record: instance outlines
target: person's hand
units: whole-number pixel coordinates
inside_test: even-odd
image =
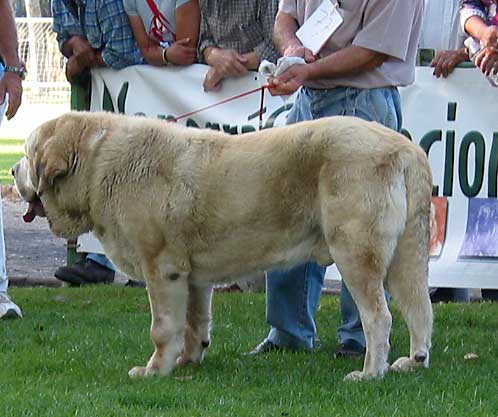
[[[211,67],[207,73],[204,80],[203,85],[204,91],[208,92],[209,91],[217,91],[221,89],[221,83],[224,77],[219,73],[218,72],[215,67]]]
[[[79,36],[73,36],[69,41],[71,45],[72,50],[72,54],[78,61],[80,65],[89,68],[96,66],[95,64],[96,58],[95,50],[91,46],[87,39],[83,37]]]
[[[492,73],[496,75],[498,72],[498,50],[494,47],[484,47],[478,54],[475,61],[475,65],[482,71],[484,75],[488,76]]]
[[[65,74],[67,79],[70,83],[72,83],[75,77],[81,74],[85,69],[85,67],[80,64],[78,60],[75,56],[71,56],[68,60],[66,64]]]
[[[294,44],[287,46],[287,47],[284,51],[283,56],[289,57],[301,57],[308,63],[312,63],[316,61],[316,58],[310,50],[301,45]]]
[[[434,71],[434,75],[439,79],[442,75],[445,79],[450,74],[459,63],[464,61],[468,59],[464,49],[460,50],[439,51],[431,63],[431,66],[435,68]]]
[[[479,39],[482,46],[485,47],[496,49],[498,52],[498,26],[490,25],[489,24],[480,34]]]
[[[247,59],[243,55],[232,49],[228,49],[212,48],[209,53],[209,57],[206,57],[206,62],[211,66],[215,68],[218,73],[224,77],[231,76],[239,76],[244,74],[248,71],[246,67]]]
[[[6,98],[6,94],[8,93],[8,106],[5,114],[8,120],[14,117],[21,103],[22,95],[22,81],[21,77],[17,74],[9,72],[5,72],[3,77],[0,81],[0,103],[3,103]]]
[[[269,91],[271,95],[288,95],[293,93],[298,90],[309,77],[309,69],[308,65],[302,64],[298,64],[292,66],[287,70],[279,76],[274,78],[270,78],[269,83]]]
[[[196,48],[189,46],[190,40],[189,38],[184,38],[173,43],[172,46],[168,48],[167,53],[167,57],[168,61],[174,64],[181,65],[188,65],[194,63],[196,59]]]

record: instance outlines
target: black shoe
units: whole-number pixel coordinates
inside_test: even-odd
[[[59,267],[54,273],[56,278],[65,282],[75,285],[99,284],[102,283],[111,283],[114,281],[115,273],[114,271],[95,262],[89,259],[84,259],[70,266]]]
[[[338,358],[344,357],[351,358],[359,358],[363,356],[366,352],[366,348],[360,344],[360,343],[353,339],[348,339],[344,342],[340,343],[339,347],[335,353],[335,357]]]
[[[257,345],[254,349],[247,353],[245,354],[248,355],[254,356],[256,355],[268,353],[277,351],[281,351],[285,349],[284,348],[275,344],[269,340],[268,339],[264,339],[261,343]]]
[[[125,285],[125,286],[129,287],[133,287],[146,288],[146,286],[145,282],[141,281],[134,280],[132,279],[128,279],[128,280]]]
[[[482,298],[483,300],[488,301],[498,301],[498,290],[492,289],[483,289],[481,290]]]

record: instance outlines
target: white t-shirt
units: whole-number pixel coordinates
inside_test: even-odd
[[[464,35],[460,32],[459,15],[459,10],[460,0],[425,0],[426,5],[424,14],[420,44],[420,48],[429,48],[437,50],[456,50],[463,46]]]
[[[152,36],[150,32],[153,17],[153,13],[146,0],[123,0],[124,8],[126,12],[129,16],[140,16],[144,24],[145,30]],[[189,0],[153,0],[159,10],[165,17],[168,21],[173,31],[176,32],[176,9],[191,1]],[[163,35],[164,41],[172,42],[173,38],[172,34],[164,30]],[[155,39],[159,42],[161,39]]]

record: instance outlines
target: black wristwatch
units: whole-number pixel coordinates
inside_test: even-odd
[[[27,72],[26,68],[23,66],[19,67],[11,66],[7,66],[4,68],[4,72],[9,72],[17,74],[21,79],[22,80],[24,80],[26,76]]]

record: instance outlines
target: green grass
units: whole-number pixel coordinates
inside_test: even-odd
[[[348,359],[333,359],[330,353],[336,346],[335,334],[339,321],[337,297],[323,297],[317,321],[324,348],[314,353],[278,353],[260,357],[249,357],[243,355],[266,335],[267,327],[265,321],[264,295],[242,294],[219,294],[215,296],[212,346],[201,366],[175,370],[171,377],[156,377],[144,380],[130,380],[127,375],[128,368],[145,363],[153,349],[148,335],[149,323],[148,301],[144,290],[113,286],[96,288],[28,289],[11,288],[11,295],[24,309],[25,319],[0,322],[0,417],[127,416],[177,416],[181,417],[244,416],[292,417],[319,416],[498,416],[498,304],[436,305],[436,319],[431,368],[404,375],[389,373],[384,380],[358,383],[342,382],[345,374],[360,367],[360,362]],[[408,349],[406,328],[395,313],[391,358],[406,354]],[[467,352],[476,352],[480,358],[468,361],[463,358]]]
[[[0,138],[0,184],[12,184],[13,182],[11,173],[11,169],[14,164],[21,158],[24,153],[24,148],[23,150],[24,143],[24,139],[10,139]]]

